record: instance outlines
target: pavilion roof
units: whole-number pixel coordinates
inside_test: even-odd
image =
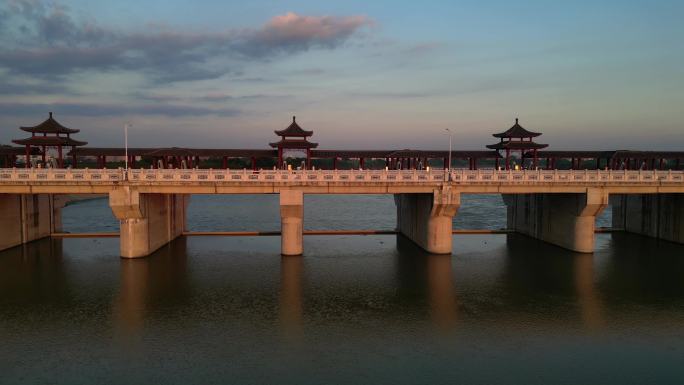
[[[436,151],[430,150],[420,150],[405,149],[393,151],[387,156],[392,157],[412,157],[441,158],[445,158],[449,156],[449,151],[440,150]],[[496,151],[480,150],[453,150],[450,155],[454,158],[499,158],[500,156]]]
[[[508,149],[509,150],[529,150],[540,149],[548,147],[548,144],[540,144],[530,141],[505,141],[485,146],[488,148],[496,150]]]
[[[533,132],[526,129],[519,125],[519,121],[516,117],[515,123],[512,127],[505,131],[501,133],[493,134],[494,137],[501,138],[529,138],[536,137],[541,135],[541,133]]]
[[[15,155],[17,156],[26,154],[26,150],[25,147],[17,147],[4,145],[0,145],[0,156],[10,156]],[[37,155],[41,154],[40,148],[31,148],[30,155]]]
[[[127,153],[131,156],[191,156],[214,157],[273,157],[277,156],[277,152],[272,149],[215,149],[193,148],[183,148],[173,147],[171,148],[129,148]],[[87,156],[125,156],[125,148],[108,148],[82,147],[80,148],[74,148],[68,155]]]
[[[542,158],[591,158],[599,158],[624,159],[628,158],[635,159],[684,159],[684,151],[647,151],[617,150],[595,151],[589,150],[557,150],[553,151],[540,151],[537,153],[537,157]],[[526,153],[525,157],[531,157],[532,153]]]
[[[56,136],[35,136],[24,139],[13,140],[12,142],[16,144],[22,145],[41,146],[73,146],[71,147],[79,146],[83,146],[87,144],[87,142],[80,141],[72,139],[72,138]]]
[[[543,151],[537,151],[537,158],[611,158],[615,155],[615,151],[605,151],[583,150],[558,150],[550,151],[547,150]],[[531,153],[526,153],[524,157],[531,157],[534,155]]]
[[[313,150],[311,154],[312,158],[331,158],[335,157],[342,158],[383,158],[406,157],[429,158],[445,158],[449,156],[449,151],[439,150],[418,150],[404,149],[402,150]],[[455,150],[451,152],[453,158],[487,158],[492,159],[501,157],[498,152],[490,150]]]
[[[80,132],[80,130],[68,128],[62,125],[53,118],[53,113],[49,111],[49,115],[48,119],[37,125],[32,127],[20,127],[20,129],[27,132],[36,133],[61,134],[72,134]]]
[[[613,158],[624,158],[647,159],[656,159],[661,158],[668,159],[666,158],[675,159],[679,158],[684,159],[684,151],[643,151],[621,150],[616,150]]]
[[[282,136],[307,137],[312,136],[314,131],[307,131],[302,129],[296,122],[296,118],[294,115],[292,122],[286,129],[282,130],[278,130],[274,131],[277,135]]]
[[[296,140],[282,139],[277,142],[269,143],[270,146],[276,148],[282,147],[288,149],[303,149],[314,148],[318,146],[318,143],[309,142],[306,140]]]

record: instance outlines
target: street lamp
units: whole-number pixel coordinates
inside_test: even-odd
[[[452,131],[448,128],[446,128],[445,131],[448,132],[449,136],[449,145],[448,162],[448,166],[446,167],[449,177],[448,177],[450,181],[450,172],[452,161]]]
[[[124,124],[125,153],[125,170],[127,173],[128,169],[128,130],[130,126],[133,126],[129,123]]]

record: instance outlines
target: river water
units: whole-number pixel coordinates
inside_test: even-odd
[[[145,259],[120,260],[117,238],[86,238],[40,241],[0,253],[0,384],[414,384],[684,384],[684,246],[633,235],[614,233],[597,235],[597,251],[592,255],[573,253],[517,234],[455,235],[453,256],[428,255],[400,236],[305,236],[305,256],[280,258],[278,237],[182,237]],[[278,204],[275,196],[193,196],[188,219],[190,230],[278,230]],[[307,196],[305,206],[306,229],[393,229],[395,218],[393,199],[385,196]],[[498,196],[465,197],[454,228],[505,228],[505,209]],[[65,228],[70,231],[114,231],[117,227],[105,199],[75,203],[64,210]],[[609,226],[608,217],[601,217],[598,225]]]

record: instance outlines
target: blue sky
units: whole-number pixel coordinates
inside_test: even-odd
[[[452,128],[458,149],[479,149],[494,141],[490,134],[509,128],[516,116],[526,128],[545,133],[539,140],[555,149],[682,149],[684,145],[684,64],[683,2],[666,1],[372,1],[239,1],[119,0],[115,2],[6,0],[0,3],[0,144],[21,136],[17,126],[38,124],[52,110],[63,124],[83,130],[78,137],[98,146],[121,146],[123,123],[132,121],[131,144],[137,146],[237,147],[264,148],[273,137],[273,130],[285,127],[294,114],[305,129],[313,129],[321,148],[443,148],[448,141],[443,128]]]

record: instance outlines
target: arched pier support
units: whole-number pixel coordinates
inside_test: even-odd
[[[587,188],[585,193],[549,193],[527,194],[504,194],[503,199],[507,206],[507,221],[509,229],[576,252],[589,253],[594,252],[595,224],[596,218],[608,204],[608,193],[601,188]]]
[[[684,244],[684,194],[627,194],[611,195],[610,202],[612,209],[612,226],[628,232]]]
[[[122,258],[135,258],[147,256],[172,240],[182,235],[186,228],[186,213],[190,195],[182,194],[144,194],[127,187],[113,189],[109,195],[110,206],[115,216],[120,222],[120,254]]]
[[[453,218],[460,206],[460,193],[448,188],[436,190],[431,194],[419,193],[394,194],[397,211],[397,230],[403,235],[410,239],[423,249],[434,254],[450,254],[452,250]]]

